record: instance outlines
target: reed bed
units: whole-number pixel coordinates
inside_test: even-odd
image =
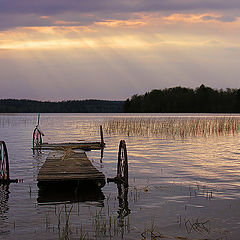
[[[202,136],[203,137],[213,136],[234,135],[239,134],[240,130],[240,117],[179,117],[157,118],[148,118],[120,118],[108,119],[103,123],[103,127],[106,133],[110,135],[117,134],[125,135],[130,136],[160,136],[169,138],[181,138]]]

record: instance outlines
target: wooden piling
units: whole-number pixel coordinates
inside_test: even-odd
[[[103,132],[102,125],[100,125],[100,130],[101,142],[101,146],[104,147],[105,145],[103,136]]]
[[[39,126],[40,122],[40,112],[38,115],[38,121],[37,126]]]

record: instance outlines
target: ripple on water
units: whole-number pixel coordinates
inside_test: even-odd
[[[179,236],[200,238],[197,232],[186,233],[185,221],[205,221],[210,220],[213,229],[212,233],[204,233],[208,238],[221,237],[221,233],[217,229],[225,229],[230,232],[233,240],[239,233],[239,213],[240,185],[239,176],[240,170],[239,157],[240,151],[239,146],[240,140],[239,135],[215,137],[195,137],[183,139],[169,139],[165,137],[142,137],[126,136],[119,134],[105,135],[106,147],[104,154],[102,170],[108,177],[114,177],[116,173],[117,154],[119,141],[124,138],[127,144],[129,163],[129,175],[130,187],[127,194],[127,198],[122,202],[117,187],[113,184],[108,184],[102,189],[105,200],[99,203],[98,201],[67,203],[65,209],[65,203],[42,205],[37,203],[38,191],[36,179],[39,169],[45,160],[48,153],[47,151],[33,155],[31,149],[32,139],[32,132],[36,124],[36,114],[30,114],[0,115],[0,136],[8,145],[11,173],[12,178],[22,178],[23,182],[10,185],[9,191],[0,194],[0,223],[1,229],[0,238],[9,239],[30,239],[34,238],[55,239],[62,235],[68,214],[70,218],[71,238],[76,238],[87,233],[89,238],[110,239],[110,234],[113,239],[120,239],[123,233],[129,239],[139,239],[145,228],[150,225],[153,218],[160,232],[170,237]],[[83,114],[41,114],[41,129],[45,133],[44,142],[57,142],[100,139],[98,125],[106,120],[109,116],[105,115]],[[120,222],[119,216],[126,199],[127,207],[131,210],[130,214],[124,218],[124,222]],[[87,153],[90,159],[97,164],[100,158],[100,153],[96,151]],[[109,232],[104,232],[104,225]]]

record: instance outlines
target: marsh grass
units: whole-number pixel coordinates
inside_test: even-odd
[[[152,219],[150,225],[145,227],[144,231],[142,232],[141,233],[141,240],[155,240],[166,239],[185,240],[190,240],[197,239],[201,240],[206,239],[211,239],[207,237],[209,233],[210,235],[210,221],[208,220],[201,220],[198,218],[195,219],[191,218],[187,218],[189,219],[184,219],[184,223],[186,230],[187,233],[190,234],[193,232],[197,233],[203,236],[205,236],[208,238],[196,238],[180,236],[168,236],[159,232],[159,227],[155,224],[154,219]],[[215,238],[218,239],[224,239],[221,237],[219,238]]]
[[[185,219],[185,225],[187,233],[189,234],[194,231],[199,233],[201,234],[205,234],[210,232],[210,221],[208,220],[201,221],[197,218],[195,219]]]
[[[152,218],[151,223],[149,227],[145,227],[145,229],[141,234],[142,240],[150,239],[153,240],[160,239],[164,239],[167,237],[163,235],[158,231],[157,226],[154,221],[154,218],[153,220]]]
[[[240,128],[240,117],[179,117],[157,118],[149,118],[143,117],[141,118],[126,118],[108,119],[103,123],[103,127],[106,133],[110,135],[119,134],[127,136],[160,136],[170,138],[177,138],[196,137],[200,136],[205,137],[213,136],[234,135],[239,134]]]
[[[108,216],[104,215],[103,210],[104,209],[100,209],[98,212],[97,209],[95,213],[93,216],[92,225],[94,229],[96,239],[106,238],[110,238],[111,239],[117,236],[121,236],[122,237],[122,239],[125,234],[130,232],[130,222],[129,217],[125,218],[123,217],[119,217],[109,214]]]
[[[73,206],[71,206],[69,210],[68,210],[66,205],[65,204],[57,214],[58,222],[58,229],[59,239],[64,240],[70,239],[71,232],[70,223],[70,216]],[[62,220],[62,214],[64,215]]]

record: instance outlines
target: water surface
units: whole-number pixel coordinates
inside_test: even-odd
[[[66,191],[46,194],[43,202],[39,200],[39,193],[36,180],[39,169],[44,162],[49,152],[45,151],[33,154],[32,149],[32,133],[37,121],[37,114],[1,114],[0,119],[0,139],[6,142],[9,153],[11,178],[18,178],[24,181],[8,186],[0,186],[0,239],[65,239],[128,239],[140,239],[145,237],[151,240],[151,233],[169,239],[176,239],[181,236],[190,239],[239,239],[240,231],[240,134],[233,135],[202,137],[193,137],[176,139],[159,136],[136,136],[117,134],[104,136],[106,146],[104,153],[103,163],[100,163],[100,151],[87,152],[89,159],[108,177],[116,176],[117,153],[119,141],[124,138],[127,144],[129,163],[129,190],[119,189],[112,183],[106,184],[100,193],[94,194],[84,192],[76,197]],[[69,142],[83,140],[100,141],[98,125],[109,119],[124,117],[130,118],[141,117],[161,118],[166,117],[191,117],[191,114],[179,115],[174,114],[130,115],[98,114],[41,114],[41,130],[45,133],[44,142]],[[239,118],[239,114],[233,117]],[[204,115],[193,115],[200,117]]]

